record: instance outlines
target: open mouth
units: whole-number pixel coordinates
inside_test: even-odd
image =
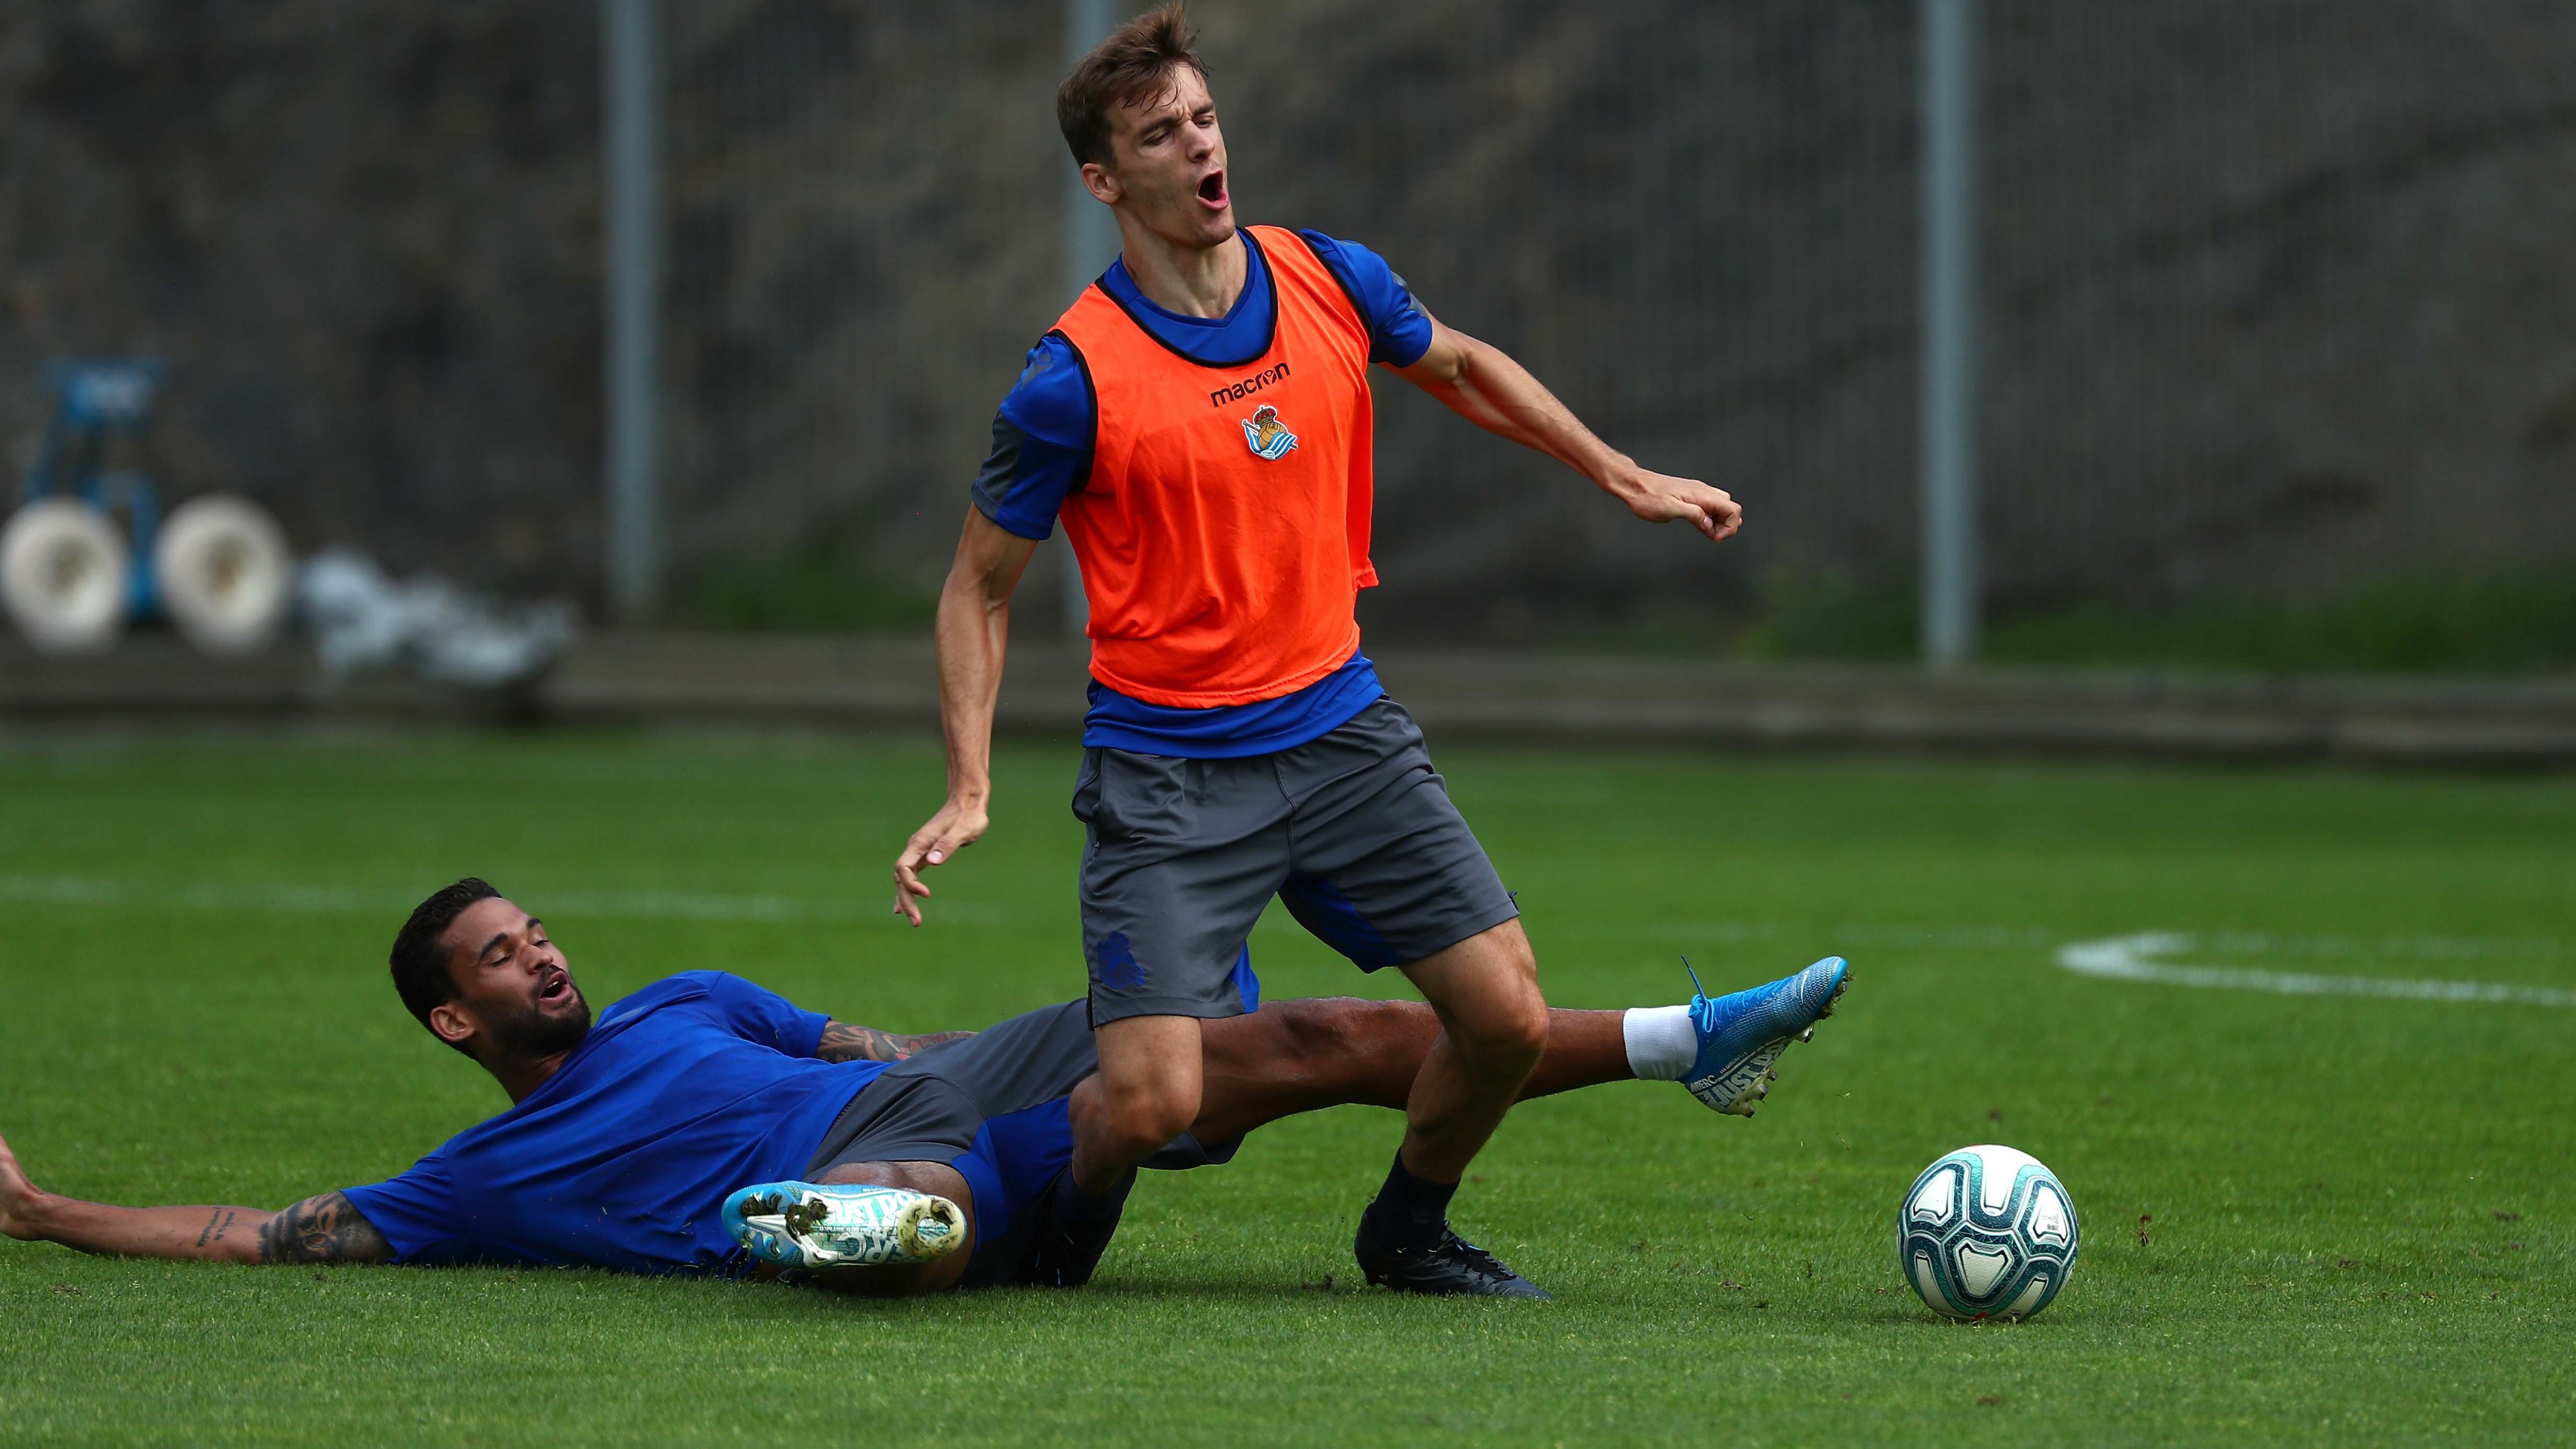
[[[1220,169],[1209,173],[1196,187],[1196,194],[1203,203],[1215,208],[1221,208],[1228,204],[1224,170]]]
[[[557,973],[548,978],[541,988],[538,999],[541,1005],[550,1006],[562,1004],[573,996],[573,987],[567,974]]]

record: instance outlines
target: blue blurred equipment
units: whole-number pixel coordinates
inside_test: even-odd
[[[285,535],[266,511],[247,499],[223,494],[199,495],[163,517],[161,489],[142,466],[144,436],[165,369],[153,358],[55,361],[47,370],[55,402],[39,451],[25,482],[26,500],[0,532],[0,596],[23,634],[46,652],[84,652],[111,647],[128,622],[165,614],[195,646],[213,653],[249,653],[265,646],[287,613],[294,567]]]
[[[46,376],[56,399],[36,461],[25,480],[24,497],[30,503],[52,496],[76,497],[106,515],[122,518],[132,562],[127,571],[127,615],[135,620],[152,616],[160,608],[155,573],[150,563],[161,520],[160,495],[154,480],[134,465],[165,369],[157,358],[64,359],[47,364]]]

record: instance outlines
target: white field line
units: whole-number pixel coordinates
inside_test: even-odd
[[[2453,1002],[2483,1002],[2576,1007],[2576,990],[2512,984],[2291,973],[2176,963],[2157,958],[2195,951],[2205,943],[2190,934],[2159,932],[2068,944],[2057,951],[2057,963],[2065,969],[2088,976],[2215,989],[2255,990],[2288,995],[2336,994]]]
[[[1816,934],[1820,946],[2003,952],[2055,948],[2056,964],[2072,972],[2101,978],[2296,995],[2344,994],[2420,1000],[2576,1006],[2576,990],[2528,985],[2283,972],[2181,963],[2161,958],[2187,953],[2259,957],[2559,958],[2562,943],[2548,938],[2352,937],[2265,933],[2149,933],[2057,945],[2055,935],[2039,927],[1845,922]],[[156,883],[89,878],[0,875],[0,901],[73,906],[253,910],[298,914],[399,914],[417,902],[408,892],[339,887],[209,883]],[[539,893],[531,898],[539,911],[557,916],[773,923],[875,919],[891,912],[855,890],[847,899],[654,891],[568,891]],[[1814,929],[1785,922],[1736,920],[1686,923],[1654,929],[1654,937],[1715,944],[1779,939]],[[934,901],[930,914],[960,924],[1006,924],[1020,914],[994,904]],[[1291,921],[1264,917],[1263,932],[1300,930]]]
[[[1806,935],[1822,946],[1867,946],[1964,951],[2044,950],[2059,947],[2061,935],[2041,927],[1993,925],[1912,925],[1888,923],[1843,922],[1821,929],[1781,922],[1736,920],[1674,923],[1652,927],[1646,934],[1659,941],[1734,943]],[[2221,954],[2336,958],[2401,956],[2431,959],[2556,959],[2563,945],[2553,938],[2470,938],[2415,936],[2366,937],[2283,933],[2217,932],[2192,936],[2196,950]]]
[[[402,914],[417,904],[418,897],[405,892],[332,887],[204,883],[169,884],[66,877],[0,876],[0,900],[58,905],[265,911],[298,914]],[[845,899],[652,891],[543,891],[527,898],[539,912],[550,915],[733,922],[778,922],[892,919],[890,905],[879,903],[874,885]],[[963,924],[999,924],[1013,917],[1007,908],[967,903],[933,902],[932,912]]]

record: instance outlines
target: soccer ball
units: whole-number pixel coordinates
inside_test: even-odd
[[[2075,1263],[2079,1246],[2077,1216],[2065,1187],[2049,1168],[2010,1146],[1982,1145],[1961,1148],[1936,1160],[1919,1175],[1899,1205],[1898,1244],[1901,1269],[1925,1303],[1936,1312],[1957,1320],[2023,1320],[2041,1311],[2061,1290]]]

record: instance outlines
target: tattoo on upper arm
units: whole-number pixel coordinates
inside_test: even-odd
[[[820,1059],[836,1063],[863,1060],[890,1062],[902,1061],[934,1046],[972,1036],[974,1032],[956,1031],[912,1035],[896,1034],[835,1020],[827,1023],[816,1051]]]
[[[260,1230],[260,1259],[263,1263],[386,1262],[394,1255],[391,1245],[340,1191],[310,1197],[275,1214]]]

